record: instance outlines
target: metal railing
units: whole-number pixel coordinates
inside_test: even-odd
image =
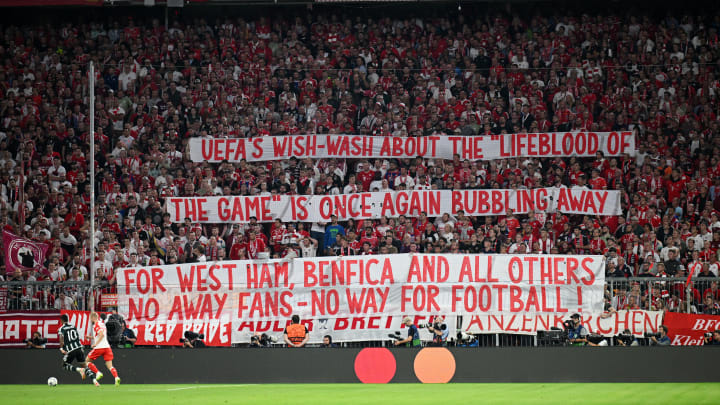
[[[65,281],[61,282],[51,281],[37,281],[33,282],[21,281],[5,281],[0,283],[0,296],[5,295],[5,306],[7,311],[19,311],[50,310],[59,308],[66,309],[90,310],[90,297],[95,296],[98,303],[97,297],[108,291],[110,287],[107,281],[96,282],[91,290],[89,281]],[[60,292],[72,300],[71,308],[66,308],[57,303],[60,298]]]
[[[708,310],[704,301],[706,296],[711,295],[714,301],[720,298],[720,287],[717,278],[711,278],[693,277],[688,284],[687,278],[655,277],[636,277],[632,278],[606,278],[605,298],[606,306],[610,305],[617,310],[629,309],[652,310],[656,311],[667,310],[675,312],[689,313],[702,312]]]

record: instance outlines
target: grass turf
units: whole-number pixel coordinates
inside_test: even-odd
[[[440,403],[521,404],[552,404],[565,403],[602,404],[720,404],[720,384],[710,383],[664,383],[660,384],[638,383],[566,383],[544,384],[507,383],[503,384],[445,384],[441,385],[405,384],[372,385],[354,384],[312,384],[206,385],[201,384],[147,385],[128,384],[116,387],[108,383],[99,388],[88,385],[61,385],[52,388],[44,385],[0,385],[0,396],[3,404],[45,404],[58,403],[102,405],[111,404],[133,405],[146,404],[158,405],[171,404],[232,404],[237,403],[288,404],[292,403],[327,404],[435,404]]]

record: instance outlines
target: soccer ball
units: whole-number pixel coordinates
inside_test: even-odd
[[[48,386],[53,387],[57,385],[58,383],[57,379],[54,377],[50,377],[47,381]]]

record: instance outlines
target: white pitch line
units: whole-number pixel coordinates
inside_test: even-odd
[[[213,388],[227,387],[231,388],[238,387],[246,387],[261,384],[227,384],[201,385],[195,386],[164,389],[154,389],[149,387],[145,389],[141,388],[142,384],[128,384],[121,387],[120,392],[134,392],[138,393],[147,392],[165,392],[185,390],[192,389]],[[83,386],[72,384],[67,384],[62,387],[62,393],[73,393],[86,392],[89,390],[97,390],[97,388],[90,386]],[[108,390],[112,389],[116,389],[114,385],[108,384]],[[99,388],[103,388],[106,386],[102,386]]]
[[[184,387],[167,389],[166,391],[176,391],[192,389],[207,388],[218,388],[219,386],[215,385],[216,386],[198,386]],[[243,384],[241,385],[220,385],[221,388],[222,387],[244,387],[248,385]]]

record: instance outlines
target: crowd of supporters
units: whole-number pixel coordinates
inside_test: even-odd
[[[167,27],[157,18],[114,17],[77,24],[70,22],[42,25],[4,25],[0,33],[0,225],[16,234],[51,245],[43,270],[6,275],[8,280],[85,280],[93,259],[98,278],[114,284],[115,268],[130,266],[268,257],[402,253],[406,252],[607,254],[607,276],[687,276],[688,272],[711,279],[693,291],[697,311],[717,311],[720,229],[719,103],[720,16],[650,15],[531,14],[522,12],[460,13],[439,17],[362,17],[325,11],[285,16],[176,19]],[[251,223],[212,225],[171,222],[163,204],[168,196],[324,194],[400,189],[534,188],[549,186],[622,190],[623,216],[597,217],[543,213],[481,217],[453,215],[388,218],[326,223]],[[300,134],[361,134],[392,137],[449,134],[465,135],[588,130],[593,131],[633,130],[639,150],[636,157],[535,158],[486,161],[422,159],[293,159],[278,161],[211,164],[190,162],[187,145],[191,137],[255,137]],[[613,290],[607,301],[616,308],[678,308],[686,293],[684,285],[647,288],[630,284]],[[89,242],[89,61],[96,66],[96,254],[88,250]]]

